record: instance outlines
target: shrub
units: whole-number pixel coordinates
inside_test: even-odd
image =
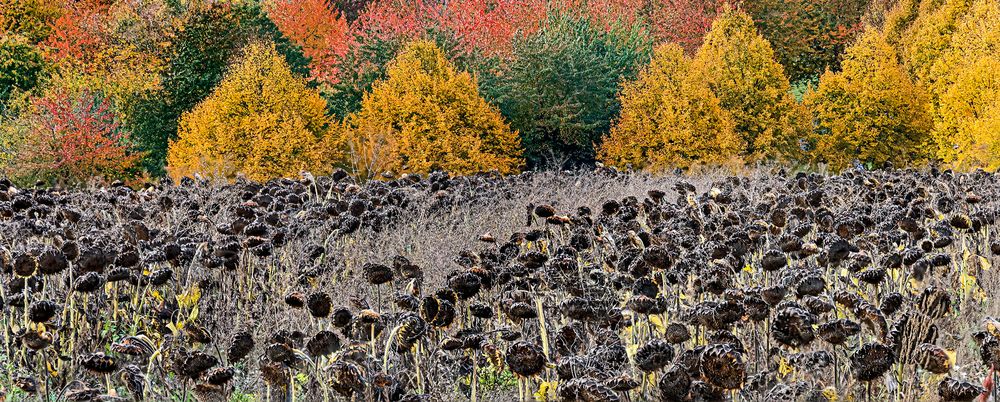
[[[443,51],[430,41],[417,41],[408,45],[390,64],[386,78],[375,83],[370,93],[365,96],[360,110],[346,118],[346,136],[353,155],[356,175],[370,177],[381,172],[370,170],[375,166],[396,172],[427,172],[438,169],[460,174],[496,169],[504,174],[516,171],[521,164],[518,138],[503,121],[498,111],[479,96],[475,79],[468,72],[460,72],[446,59]],[[382,161],[371,159],[377,155]]]
[[[719,163],[735,157],[743,147],[735,131],[732,117],[721,108],[718,100],[703,82],[691,79],[689,60],[684,56],[682,48],[676,44],[666,44],[658,47],[650,65],[640,73],[637,81],[625,85],[621,95],[622,112],[600,150],[600,159],[608,164],[623,167],[630,166],[652,171],[659,171],[674,167],[686,167],[694,163]]]
[[[36,47],[31,45],[25,38],[17,35],[0,37],[0,113],[4,110],[8,101],[15,92],[32,90],[46,74],[46,64],[41,54]]]
[[[646,33],[636,28],[617,27],[608,32],[593,25],[589,20],[564,14],[556,14],[536,33],[515,41],[513,59],[503,73],[504,78],[495,96],[503,113],[521,135],[529,166],[556,165],[575,165],[594,161],[594,146],[610,128],[612,118],[617,115],[620,108],[617,97],[620,81],[633,79],[639,68],[649,61],[651,50],[651,43]]]
[[[31,100],[30,112],[22,117],[26,131],[17,155],[8,168],[8,174],[24,182],[43,180],[50,183],[71,184],[83,184],[94,176],[118,179],[130,177],[141,155],[131,152],[128,133],[122,129],[114,115],[108,101],[101,94],[85,90],[75,93],[60,89],[56,89]]]
[[[931,120],[928,111],[928,97],[924,89],[912,81],[898,61],[896,52],[878,31],[865,32],[848,50],[844,59],[842,73],[827,72],[821,78],[817,90],[806,94],[806,103],[812,112],[815,124],[813,157],[816,162],[826,162],[831,169],[838,170],[848,167],[855,161],[871,165],[881,165],[887,162],[900,166],[923,160],[929,154]]]
[[[167,158],[169,175],[176,178],[200,173],[209,176],[231,178],[241,173],[250,179],[262,181],[278,177],[291,177],[307,169],[321,174],[328,165],[329,158],[337,158],[324,145],[325,135],[328,130],[328,120],[325,114],[325,103],[319,93],[307,87],[305,81],[293,73],[285,59],[278,53],[273,44],[251,44],[246,48],[244,57],[234,65],[226,77],[205,100],[182,117],[177,141],[171,141]]]
[[[791,94],[789,81],[784,75],[782,66],[775,61],[773,50],[765,39],[756,31],[749,15],[741,11],[726,9],[713,24],[692,63],[692,74],[707,82],[708,86],[719,99],[722,107],[733,115],[737,133],[741,136],[744,148],[741,154],[747,161],[790,158],[795,156],[799,149],[798,139],[804,132],[803,120],[804,112]]]

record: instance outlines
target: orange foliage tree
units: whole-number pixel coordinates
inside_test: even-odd
[[[693,54],[702,43],[702,39],[711,27],[713,21],[722,9],[725,0],[655,0],[650,7],[650,23],[652,32],[658,41],[672,42],[680,44],[688,54]]]
[[[317,91],[307,87],[304,80],[294,75],[286,61],[276,50],[273,44],[252,43],[245,48],[243,58],[233,65],[225,78],[204,101],[182,116],[177,140],[171,141],[167,152],[168,172],[173,178],[179,178],[197,173],[212,177],[231,178],[243,173],[249,179],[262,181],[274,178],[297,176],[303,169],[321,174],[338,156],[325,142],[329,122],[325,112],[325,102]]]
[[[131,152],[128,133],[121,129],[107,99],[98,93],[85,90],[77,93],[56,89],[32,100],[32,112],[27,117],[27,130],[17,157],[8,168],[11,175],[24,181],[43,180],[51,183],[72,184],[82,184],[93,177],[126,178],[132,174],[141,155]]]
[[[356,174],[363,177],[372,177],[380,172],[371,167],[398,172],[427,172],[438,169],[460,174],[496,169],[504,174],[516,171],[522,162],[517,134],[511,131],[496,109],[479,96],[475,79],[468,72],[460,72],[446,59],[443,51],[430,41],[417,41],[408,45],[389,66],[386,79],[375,83],[370,93],[365,95],[361,109],[346,119],[346,138],[353,155]],[[372,161],[371,157],[380,157],[382,161]]]
[[[720,163],[735,158],[743,147],[731,116],[720,107],[719,101],[702,81],[691,79],[690,62],[684,55],[680,45],[671,43],[657,47],[650,65],[641,72],[636,82],[626,83],[621,95],[622,112],[602,146],[598,155],[600,160],[613,166],[639,168],[650,171],[660,171],[675,167],[685,167],[697,163]]]
[[[347,21],[339,12],[334,10],[328,0],[275,0],[267,5],[268,15],[285,37],[302,47],[303,54],[310,59],[310,68],[313,79],[326,83],[336,83],[338,59],[347,53],[350,45],[350,35]]]

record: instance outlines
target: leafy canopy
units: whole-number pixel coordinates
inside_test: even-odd
[[[784,74],[782,66],[776,61],[770,44],[756,30],[750,16],[739,10],[727,9],[716,19],[692,62],[692,74],[703,80],[718,98],[723,109],[732,114],[744,147],[740,154],[749,162],[791,158],[798,154],[799,147],[798,140],[804,133],[804,111],[791,94],[789,81]]]
[[[503,120],[496,108],[490,105],[479,95],[476,81],[470,73],[458,71],[446,58],[444,52],[431,41],[422,40],[410,43],[389,65],[386,78],[375,83],[370,93],[365,96],[359,111],[348,116],[344,127],[356,175],[369,178],[385,170],[396,172],[426,172],[440,170],[461,174],[492,170],[508,173],[516,171],[522,163],[517,136]]]
[[[813,157],[815,161],[827,163],[832,170],[839,170],[849,167],[855,162],[880,166],[887,162],[901,166],[925,160],[931,148],[930,138],[931,120],[928,111],[928,96],[925,90],[910,79],[904,68],[897,60],[897,54],[880,32],[872,30],[865,33],[846,51],[842,73],[828,72],[821,77],[817,90],[806,95],[806,103],[812,112],[815,124]]]
[[[169,174],[175,178],[199,174],[230,179],[241,173],[250,179],[262,181],[274,178],[297,176],[303,169],[322,174],[337,155],[325,146],[329,123],[323,99],[316,91],[307,87],[304,79],[294,74],[273,44],[254,43],[248,46],[242,59],[236,63],[226,77],[206,99],[182,117],[177,141],[171,141],[167,158]]]
[[[556,14],[536,33],[519,39],[515,42],[513,59],[503,74],[503,79],[495,96],[503,113],[521,135],[529,166],[572,165],[593,161],[595,156],[594,145],[609,131],[612,119],[619,113],[620,105],[617,96],[620,81],[633,79],[642,65],[648,62],[651,54],[651,41],[645,32],[635,27],[615,26],[606,31],[588,19],[566,14]]]
[[[691,78],[690,61],[684,56],[682,48],[676,44],[665,44],[657,48],[649,66],[640,73],[637,81],[625,84],[621,96],[622,112],[602,146],[599,156],[602,161],[613,166],[639,168],[650,171],[660,171],[676,167],[687,167],[693,164],[721,163],[735,157],[743,147],[731,116],[720,107],[719,101],[711,92],[705,83]]]

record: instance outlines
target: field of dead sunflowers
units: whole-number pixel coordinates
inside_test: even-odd
[[[133,189],[120,185],[75,190],[18,188],[0,181],[0,401],[495,401],[524,400],[583,401],[993,401],[1000,351],[1000,305],[996,301],[1000,256],[1000,175],[932,170],[851,171],[835,176],[760,170],[741,175],[653,176],[600,169],[590,172],[451,177],[441,173],[357,183],[344,174],[267,182],[206,183],[188,179]]]

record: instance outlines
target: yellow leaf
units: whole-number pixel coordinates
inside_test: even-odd
[[[654,326],[658,332],[663,333],[665,332],[665,327],[662,321],[659,316],[654,315],[650,315],[649,318],[650,323]]]
[[[839,398],[837,391],[834,387],[827,387],[823,389],[822,393],[825,398],[830,402],[836,402]]]
[[[786,376],[791,373],[795,371],[794,367],[790,365],[786,358],[782,357],[779,362],[779,367],[778,371],[782,376]]]
[[[535,400],[540,401],[544,401],[555,400],[555,391],[559,383],[555,381],[547,382],[549,381],[544,381],[539,384],[539,388],[534,394]]]

